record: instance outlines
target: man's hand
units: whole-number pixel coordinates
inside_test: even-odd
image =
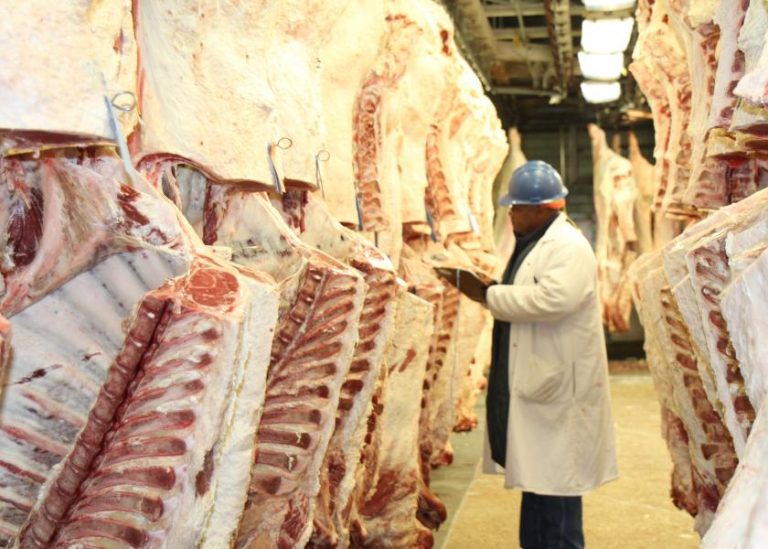
[[[476,276],[475,274],[469,271],[461,269],[445,268],[435,268],[438,275],[458,289],[465,296],[474,301],[486,305],[486,294],[488,287],[493,284],[487,284]]]

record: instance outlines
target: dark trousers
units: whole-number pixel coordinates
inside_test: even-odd
[[[582,525],[582,497],[550,496],[540,495],[523,491],[520,524],[520,544],[523,549],[584,549],[584,539]]]

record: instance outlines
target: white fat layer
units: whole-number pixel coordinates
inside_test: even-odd
[[[422,385],[426,372],[429,350],[430,335],[433,330],[433,309],[429,303],[407,292],[398,295],[396,329],[385,357],[385,366],[389,372],[384,395],[384,407],[381,419],[381,471],[397,471],[401,480],[417,478],[418,472],[418,451]],[[418,506],[419,491],[417,483],[413,482],[413,491],[395,505],[387,506],[382,514],[364,522],[369,535],[373,539],[388,540],[393,532],[393,525],[416,524],[415,511]],[[415,356],[404,370],[400,371],[400,366],[408,357],[409,350],[415,352]]]
[[[200,538],[199,546],[214,549],[228,546],[236,532],[246,501],[256,439],[255,435],[262,413],[266,387],[266,376],[270,361],[270,352],[274,327],[277,323],[278,297],[275,291],[242,277],[252,297],[250,303],[244,306],[245,316],[240,335],[242,340],[235,363],[236,369],[232,378],[234,397],[230,400],[223,423],[226,427],[218,444],[216,465],[211,490],[214,494],[213,509],[209,512],[204,531]]]
[[[0,19],[0,40],[6,44],[24,44],[24,54],[9,55],[0,66],[0,81],[6,83],[0,90],[0,127],[8,129],[39,130],[73,134],[93,138],[114,139],[104,98],[123,92],[136,93],[137,48],[134,40],[130,0],[120,0],[96,3],[85,0],[76,0],[51,4],[44,0],[34,0],[18,4]],[[124,131],[134,127],[138,113],[135,109],[129,113],[119,115]],[[59,51],[58,63],[50,63],[50,51]],[[128,96],[117,99],[118,104],[128,102]],[[28,21],[35,21],[35,25],[27,25]],[[82,142],[82,136],[72,141]]]

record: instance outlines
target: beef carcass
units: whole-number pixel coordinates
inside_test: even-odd
[[[498,118],[490,102],[481,92],[482,88],[477,78],[465,63],[461,63],[463,72],[459,84],[461,91],[458,97],[458,109],[469,110],[471,114],[462,121],[454,140],[464,145],[457,153],[445,159],[451,161],[451,166],[446,166],[445,175],[455,183],[464,182],[453,193],[461,222],[443,223],[440,218],[432,219],[445,236],[444,240],[448,249],[453,243],[458,253],[469,258],[469,265],[491,278],[499,269],[499,258],[495,252],[495,243],[492,236],[494,207],[492,196],[493,179],[501,166],[507,147]]]
[[[692,80],[691,119],[688,129],[693,145],[690,160],[691,165],[690,176],[682,201],[684,207],[696,210],[703,207],[713,208],[725,204],[724,196],[716,191],[724,187],[724,174],[717,167],[721,160],[708,159],[708,121],[712,97],[715,91],[717,71],[717,55],[720,39],[720,30],[713,20],[715,16],[715,2],[705,3],[701,12],[694,9],[702,5],[694,2],[690,4],[688,14],[681,13],[683,27],[690,26],[692,31],[689,58],[690,71]]]
[[[749,0],[740,0],[734,3],[720,2],[715,12],[713,21],[720,30],[720,36],[717,59],[717,68],[711,102],[709,118],[703,130],[705,154],[704,158],[694,162],[692,177],[685,198],[686,202],[700,209],[715,209],[731,202],[729,187],[730,175],[734,163],[739,164],[745,161],[746,152],[737,145],[734,137],[729,131],[737,99],[733,92],[736,84],[743,74],[745,65],[744,54],[738,47],[737,41],[744,19]],[[702,140],[695,142],[699,147]]]
[[[317,184],[317,160],[326,140],[324,121],[322,113],[322,84],[320,71],[322,63],[316,54],[322,42],[328,40],[326,33],[349,0],[285,0],[280,2],[266,2],[271,12],[267,17],[274,25],[269,32],[259,37],[265,42],[267,73],[262,76],[278,99],[276,103],[278,128],[281,138],[287,138],[289,145],[280,154],[282,176],[286,181],[311,185]]]
[[[276,98],[265,75],[269,73],[267,62],[268,46],[275,30],[277,12],[269,2],[224,5],[214,1],[181,0],[172,6],[173,16],[168,15],[169,6],[149,1],[134,1],[134,18],[140,55],[139,78],[139,104],[142,120],[140,128],[133,136],[131,145],[137,160],[149,160],[158,157],[182,157],[216,179],[234,181],[252,181],[272,185],[273,175],[270,162],[279,168],[281,149],[276,146],[281,139]]]
[[[712,526],[702,540],[701,545],[703,549],[737,548],[757,549],[763,546],[768,538],[768,524],[765,513],[768,490],[768,474],[765,457],[768,450],[768,400],[764,400],[759,411],[740,463],[724,497],[720,504]]]
[[[432,547],[432,533],[417,519],[419,504],[419,422],[422,389],[429,349],[429,338],[423,336],[432,332],[433,312],[431,304],[403,290],[398,297],[396,330],[385,358],[387,377],[380,419],[382,436],[378,480],[360,510],[366,532],[365,547]]]
[[[491,102],[485,97],[481,83],[466,61],[460,57],[454,62],[459,66],[456,86],[460,93],[454,95],[453,104],[447,117],[436,120],[439,136],[437,152],[449,191],[448,195],[457,214],[456,218],[445,218],[434,216],[441,234],[446,236],[455,233],[472,233],[479,236],[480,245],[489,252],[493,253],[493,244],[490,240],[482,241],[482,233],[492,230],[490,226],[483,226],[483,220],[491,215],[493,204],[489,202],[473,203],[470,192],[478,186],[484,198],[490,198],[492,179],[500,167],[503,150],[507,147]],[[492,152],[488,167],[478,169],[476,165],[488,154]],[[482,174],[482,180],[478,180],[478,174],[485,169],[493,173]]]
[[[633,298],[640,319],[645,331],[644,347],[654,387],[661,409],[661,433],[666,443],[673,464],[670,495],[675,506],[686,511],[693,516],[698,512],[699,504],[694,488],[692,466],[688,434],[679,416],[671,378],[671,369],[663,349],[665,332],[660,331],[659,319],[659,298],[662,288],[666,282],[661,265],[660,253],[642,255],[631,267],[631,275],[633,282]]]
[[[451,464],[453,457],[453,452],[449,439],[453,426],[453,408],[451,385],[456,373],[456,337],[458,333],[458,319],[461,294],[455,287],[446,282],[437,281],[442,290],[438,293],[434,293],[431,281],[434,277],[433,267],[438,265],[460,267],[472,270],[472,262],[462,262],[461,254],[449,253],[446,248],[420,235],[410,235],[407,240],[409,255],[415,260],[410,263],[410,274],[412,278],[405,279],[415,286],[417,295],[431,302],[436,299],[440,300],[439,318],[435,322],[435,339],[430,349],[426,379],[424,384],[425,394],[424,422],[422,432],[422,458],[425,464],[425,478],[428,479],[428,464],[434,467]]]
[[[671,350],[667,361],[672,367],[672,378],[681,419],[689,436],[689,447],[693,468],[693,483],[698,502],[698,511],[696,515],[696,529],[701,535],[708,529],[714,513],[737,464],[732,437],[717,412],[707,398],[685,324],[670,290],[666,287],[661,290],[661,302],[664,325],[668,333],[664,351]]]
[[[8,44],[25,44],[4,59],[0,71],[0,154],[85,143],[110,142],[115,139],[105,98],[111,100],[120,108],[119,123],[124,131],[130,131],[137,119],[136,110],[132,108],[135,100],[137,51],[134,35],[130,0],[119,0],[95,4],[87,1],[64,2],[51,5],[42,0],[36,0],[13,6],[8,5],[0,22],[0,40]],[[50,63],[50,51],[59,51],[58,63]]]
[[[391,103],[385,105],[387,112],[385,122],[388,126],[403,128],[395,150],[399,174],[398,191],[403,223],[428,225],[425,194],[432,192],[429,188],[433,182],[428,180],[427,157],[425,153],[431,124],[438,115],[440,104],[434,99],[441,96],[445,88],[453,83],[442,77],[454,61],[453,25],[446,12],[432,1],[416,0],[406,14],[412,18],[420,28],[420,37],[413,45],[402,75],[396,82],[388,99]],[[430,213],[435,221],[439,221],[439,215],[430,205]]]
[[[457,323],[457,332],[453,359],[455,363],[449,392],[453,403],[454,414],[453,427],[454,432],[471,431],[478,423],[478,419],[474,411],[477,394],[477,373],[473,371],[475,358],[490,313],[481,305],[463,296],[460,299]]]
[[[254,447],[254,434],[263,402],[269,349],[277,314],[277,295],[266,277],[255,273],[239,274],[237,270],[204,258],[192,262],[188,273],[147,294],[138,305],[123,344],[106,373],[105,380],[68,456],[56,469],[18,538],[21,547],[121,544],[133,546],[224,546],[232,542],[245,501]]]
[[[692,243],[686,256],[691,281],[695,290],[696,304],[706,340],[708,353],[718,392],[718,399],[723,405],[723,418],[733,437],[737,454],[741,456],[754,416],[754,409],[744,391],[744,383],[731,344],[727,326],[720,310],[721,293],[731,280],[731,271],[725,243],[730,233],[740,233],[756,224],[764,242],[768,240],[761,213],[764,209],[768,194],[762,192],[722,210],[725,220],[710,233]]]
[[[649,102],[654,122],[655,137],[654,156],[655,161],[654,178],[654,211],[657,211],[657,205],[660,205],[658,198],[664,194],[668,185],[669,165],[665,158],[665,152],[670,136],[670,104],[663,84],[651,61],[640,47],[651,37],[642,31],[638,38],[637,44],[633,54],[634,61],[630,64],[629,68]]]
[[[355,106],[353,117],[354,138],[353,155],[354,171],[358,188],[363,230],[375,232],[399,230],[400,198],[398,194],[395,199],[391,194],[397,190],[396,160],[386,153],[396,150],[399,130],[388,127],[387,123],[390,94],[405,71],[412,52],[412,47],[425,32],[417,17],[411,14],[413,6],[398,0],[386,4],[386,29],[375,62],[363,81]]]
[[[497,206],[493,189],[496,176],[500,171],[509,148],[493,104],[483,94],[477,98],[476,110],[480,115],[473,121],[474,135],[468,142],[473,145],[467,152],[468,177],[470,181],[470,211],[477,216],[477,227],[472,227],[475,235],[479,232],[479,240],[484,251],[493,254],[496,249],[494,233],[494,218]]]
[[[241,522],[236,545],[242,547],[263,544],[292,546],[305,544],[311,535],[317,495],[320,489],[321,467],[334,427],[342,385],[349,372],[356,341],[365,288],[362,276],[329,256],[302,243],[263,194],[228,186],[215,186],[206,207],[210,213],[205,232],[210,242],[233,248],[233,261],[270,273],[281,285],[281,309],[272,350],[272,361],[267,379],[267,398],[257,437],[257,446],[246,508]]]
[[[321,470],[321,490],[317,502],[311,546],[334,546],[345,543],[348,537],[347,510],[354,483],[367,425],[366,421],[385,350],[394,329],[395,299],[397,292],[396,276],[390,260],[358,234],[341,226],[317,197],[307,196],[307,192],[293,190],[283,196],[278,206],[304,242],[359,270],[368,287],[364,301],[358,329],[359,334],[350,369],[342,386],[334,432],[325,455]]]
[[[14,333],[13,353],[0,412],[0,444],[3,448],[0,514],[3,545],[15,536],[34,506],[50,500],[60,514],[76,502],[61,491],[52,492],[53,477],[65,470],[62,459],[75,460],[80,473],[68,479],[78,485],[100,443],[89,436],[100,437],[116,406],[122,402],[117,392],[106,405],[98,395],[111,362],[128,364],[128,358],[139,360],[146,350],[138,339],[128,339],[123,354],[119,354],[125,327],[135,305],[148,292],[162,285],[168,278],[186,273],[196,249],[195,237],[181,222],[175,209],[161,197],[142,194],[120,181],[127,180],[119,160],[105,151],[91,150],[80,152],[61,151],[43,156],[42,160],[6,159],[2,201],[3,223],[6,228],[3,311],[9,317]],[[276,298],[263,277],[253,274],[251,284],[263,301],[265,322],[276,316]],[[41,545],[53,534],[50,520],[33,518],[29,543]],[[270,325],[238,343],[244,350],[253,339],[262,345],[271,341]],[[268,363],[266,354],[253,350],[249,365],[259,362],[264,374]],[[213,283],[201,269],[192,279],[198,286]],[[256,411],[257,401],[244,413],[233,400],[232,408],[247,419]],[[115,504],[103,497],[95,502],[108,512]],[[146,319],[134,327],[137,338],[148,325]],[[124,504],[140,503],[147,494],[137,490],[138,496]],[[163,514],[152,500],[154,519]],[[230,515],[239,511],[224,505]],[[170,445],[181,452],[181,446],[175,442]],[[162,450],[163,440],[153,449]],[[134,451],[123,445],[121,452]],[[222,450],[228,446],[222,437]]]
[[[654,113],[654,121],[662,123],[657,127],[657,151],[660,155],[655,154],[658,167],[655,206],[665,212],[671,207],[678,207],[674,201],[688,182],[687,166],[684,161],[690,142],[685,131],[690,109],[690,82],[683,50],[669,22],[669,14],[665,2],[645,2],[642,11],[648,18],[638,18],[640,33],[633,55],[637,65],[630,67],[648,96]]]
[[[625,331],[629,329],[629,319],[631,312],[631,290],[627,276],[627,270],[636,256],[635,245],[637,238],[634,226],[634,212],[636,197],[636,191],[631,162],[608,148],[604,132],[595,125],[591,123],[588,128],[592,143],[595,209],[598,221],[598,230],[596,246],[596,255],[598,262],[598,275],[604,325],[611,331]]]
[[[663,250],[662,258],[667,278],[679,310],[685,321],[687,329],[690,335],[690,341],[696,360],[704,390],[710,402],[717,410],[722,411],[722,405],[719,400],[715,378],[710,362],[705,333],[696,302],[696,293],[688,269],[686,254],[693,243],[710,233],[726,218],[719,211],[715,213],[687,229],[685,233],[669,243]]]
[[[433,452],[438,445],[435,440],[435,427],[433,410],[438,409],[440,404],[437,400],[435,386],[446,377],[440,373],[445,361],[445,355],[441,348],[445,346],[445,335],[441,327],[445,319],[453,316],[444,316],[444,308],[454,297],[447,297],[448,286],[437,277],[432,267],[426,264],[423,259],[423,252],[413,249],[410,245],[406,245],[400,269],[401,274],[408,284],[411,291],[431,304],[433,308],[433,323],[434,329],[430,338],[429,354],[422,391],[421,410],[419,424],[419,459],[422,483],[419,505],[419,516],[422,524],[435,529],[446,517],[445,505],[428,489]],[[450,424],[444,420],[443,424],[450,428]]]
[[[647,334],[651,334],[646,346],[650,350],[649,363],[655,375],[655,383],[663,409],[667,407],[672,415],[665,420],[675,422],[678,417],[686,437],[667,441],[675,463],[681,464],[678,473],[683,473],[682,477],[673,478],[673,499],[677,505],[687,510],[696,517],[696,529],[702,534],[706,531],[737,462],[730,434],[706,396],[686,327],[669,288],[663,269],[652,269],[659,264],[658,259],[649,259],[637,268],[640,273],[641,314]],[[682,442],[686,443],[690,465],[690,477],[685,469],[687,465],[674,448]]]
[[[432,451],[430,461],[433,467],[452,464],[453,459],[453,452],[449,439],[453,424],[453,405],[451,395],[451,382],[454,376],[455,358],[454,352],[459,308],[460,294],[457,290],[451,287],[447,287],[444,294],[438,335],[436,343],[430,350],[427,381],[429,385],[429,392],[427,403],[430,416],[431,433],[430,434]]]
[[[332,18],[333,26],[327,30],[328,38],[320,47],[318,54],[321,65],[322,89],[322,112],[327,133],[326,141],[323,148],[328,152],[328,160],[322,164],[324,199],[336,219],[343,223],[356,225],[359,221],[356,205],[355,176],[353,169],[353,127],[352,120],[355,103],[363,81],[375,60],[385,29],[385,13],[383,0],[348,1],[340,12]],[[366,41],[358,40],[360,29],[366,29]],[[355,47],[348,47],[354,43]]]
[[[476,110],[472,96],[478,94],[482,89],[477,78],[463,59],[456,59],[450,72],[446,73],[447,78],[455,79],[456,84],[446,87],[441,97],[437,116],[433,122],[426,150],[429,185],[427,195],[427,206],[431,213],[436,233],[441,237],[456,233],[468,233],[472,231],[474,223],[467,210],[467,200],[464,196],[467,185],[463,172],[469,157],[465,148],[465,135],[472,130],[472,120]]]
[[[471,372],[472,393],[470,395],[468,400],[464,401],[464,405],[470,410],[474,410],[478,397],[487,386],[487,375],[490,368],[492,344],[493,318],[490,314],[488,314],[476,347],[470,366]]]
[[[668,187],[660,205],[662,210],[677,214],[683,212],[682,198],[690,177],[690,161],[692,142],[688,130],[691,112],[691,76],[688,70],[685,48],[679,35],[680,26],[674,16],[674,3],[666,0],[663,10],[658,2],[654,7],[652,17],[658,26],[653,50],[657,62],[656,67],[662,71],[670,102],[670,113],[671,123],[669,144],[667,150],[667,156],[670,167]]]
[[[431,397],[435,399],[431,405],[440,402],[441,409],[436,412],[430,421],[433,443],[436,448],[445,447],[444,457],[438,464],[445,464],[445,460],[449,460],[452,452],[447,436],[448,414],[452,412],[454,416],[453,423],[449,426],[455,431],[469,431],[477,424],[477,418],[473,410],[475,390],[471,369],[472,361],[481,333],[476,327],[485,325],[489,316],[486,309],[460,294],[453,322],[454,327],[449,340],[446,344],[450,347],[441,371],[432,390],[438,391]],[[494,262],[489,263],[485,268],[478,268],[476,259],[466,251],[452,242],[457,235],[453,235],[445,249],[433,244],[422,249],[428,250],[423,260],[428,266],[459,268],[475,272],[478,277],[489,279],[494,269]]]

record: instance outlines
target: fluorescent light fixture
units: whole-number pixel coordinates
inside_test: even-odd
[[[620,19],[601,19],[595,20],[585,19],[582,23],[581,48],[587,52],[604,54],[622,52],[627,49],[631,35],[634,23],[634,19],[631,17]]]
[[[635,0],[582,0],[587,10],[598,11],[606,11],[621,10],[631,8],[635,6]]]
[[[621,95],[621,88],[619,82],[597,82],[587,81],[580,84],[582,94],[588,103],[605,103],[617,100]]]
[[[590,80],[613,81],[618,80],[622,74],[624,59],[623,53],[599,54],[584,52],[578,52],[578,60],[582,75],[586,79]]]

